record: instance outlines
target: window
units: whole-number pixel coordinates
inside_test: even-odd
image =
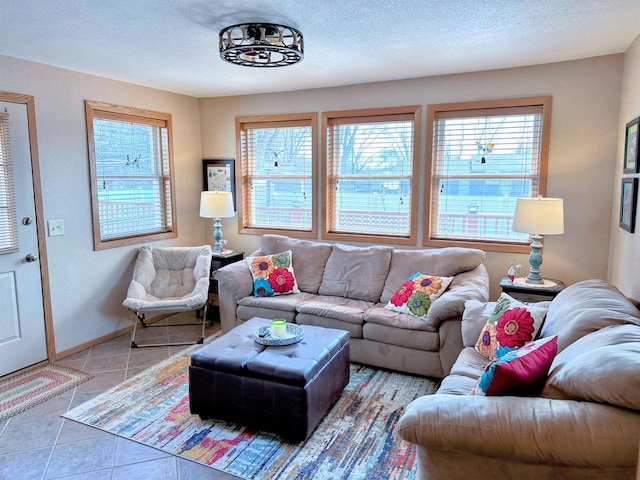
[[[18,237],[15,200],[13,181],[10,141],[9,116],[7,113],[0,113],[0,253],[7,253],[15,251],[19,248],[18,243]]]
[[[172,155],[171,115],[138,109],[86,101],[87,126],[89,149],[94,236],[94,246],[96,250],[175,237],[177,236],[174,207]]]
[[[329,239],[402,244],[416,244],[417,201],[415,175],[418,167],[420,106],[408,106],[377,109],[323,113],[323,129],[325,137],[325,197],[326,207],[323,238]]]
[[[315,144],[316,113],[304,113],[284,115],[247,117],[237,117],[236,126],[238,141],[238,156],[241,162],[241,187],[242,203],[241,218],[239,222],[241,233],[261,234],[270,232],[311,238],[316,236],[315,205]]]
[[[431,174],[427,182],[430,191],[425,209],[425,219],[430,221],[425,228],[425,244],[436,246],[452,245],[471,246],[492,250],[519,251],[529,243],[528,235],[514,232],[511,228],[517,197],[533,197],[545,194],[551,106],[551,97],[529,98],[437,105],[428,108],[428,147],[432,153]]]

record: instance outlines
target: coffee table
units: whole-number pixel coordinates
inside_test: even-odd
[[[231,330],[193,354],[189,370],[190,412],[205,418],[215,418],[232,421],[260,429],[279,433],[288,440],[299,441],[308,438],[322,418],[336,401],[349,381],[349,335],[347,331],[304,325],[304,338],[296,343],[284,346],[268,346],[257,343],[253,334],[261,327],[270,324],[270,320],[262,318],[253,318]]]

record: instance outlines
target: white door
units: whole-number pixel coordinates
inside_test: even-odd
[[[6,148],[0,140],[0,239],[6,238],[10,228],[7,219],[16,226],[17,240],[12,247],[7,248],[7,244],[13,242],[3,242],[4,249],[0,249],[0,376],[20,369],[47,359],[44,313],[36,227],[34,195],[32,177],[27,108],[24,104],[0,101],[0,113],[3,126],[9,125],[10,135],[10,154],[13,173],[12,182],[6,175],[7,168],[4,164],[8,157]],[[15,209],[9,206],[8,194],[12,189],[15,196]],[[14,215],[5,213],[12,210],[16,211]],[[1,139],[8,136],[0,134]]]

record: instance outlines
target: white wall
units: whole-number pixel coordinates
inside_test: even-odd
[[[199,115],[199,107],[197,99],[6,57],[0,56],[0,90],[31,95],[35,98],[36,117],[45,219],[64,219],[65,236],[46,238],[49,265],[54,331],[57,352],[61,352],[132,325],[133,315],[121,306],[130,279],[137,250],[136,246],[93,251],[93,242],[84,100],[92,100],[164,112],[172,114],[178,223],[179,238],[155,244],[162,245],[199,245],[204,239],[203,224],[198,216],[199,193],[202,185]]]
[[[201,100],[202,153],[206,157],[235,157],[235,116],[364,108],[416,104],[426,105],[435,103],[543,95],[553,95],[549,168],[547,196],[562,197],[565,202],[565,235],[545,237],[543,275],[570,283],[589,278],[607,278],[613,180],[617,169],[618,115],[624,55],[611,55],[596,58],[538,66],[484,72],[283,93],[206,99]],[[500,277],[504,276],[511,260],[515,257],[528,270],[527,254],[516,255],[489,251],[486,263],[490,273],[492,298],[498,297]],[[250,253],[259,246],[259,236],[238,235],[236,219],[224,219],[223,228],[230,247]],[[421,176],[425,171],[425,132],[423,127],[421,150]],[[209,225],[207,237],[212,233]]]
[[[636,222],[635,233],[628,232],[619,227],[621,178],[626,177],[640,178],[638,174],[623,174],[623,161],[626,123],[640,115],[640,36],[638,36],[627,51],[625,56],[621,96],[620,114],[618,123],[617,156],[614,175],[611,232],[611,245],[609,271],[610,281],[616,285],[628,296],[640,301],[640,212],[636,214]]]

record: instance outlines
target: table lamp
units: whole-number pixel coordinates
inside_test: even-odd
[[[224,242],[221,222],[221,218],[229,218],[235,216],[232,193],[227,191],[201,191],[200,212],[200,217],[207,218],[214,218],[214,228],[213,232],[214,244],[212,251],[215,254],[220,254],[224,252]]]
[[[511,230],[518,232],[531,234],[531,252],[529,257],[530,271],[525,281],[530,284],[544,284],[544,280],[540,275],[540,266],[542,262],[542,234],[564,234],[563,205],[563,198],[548,198],[538,197],[536,198],[518,198]]]

